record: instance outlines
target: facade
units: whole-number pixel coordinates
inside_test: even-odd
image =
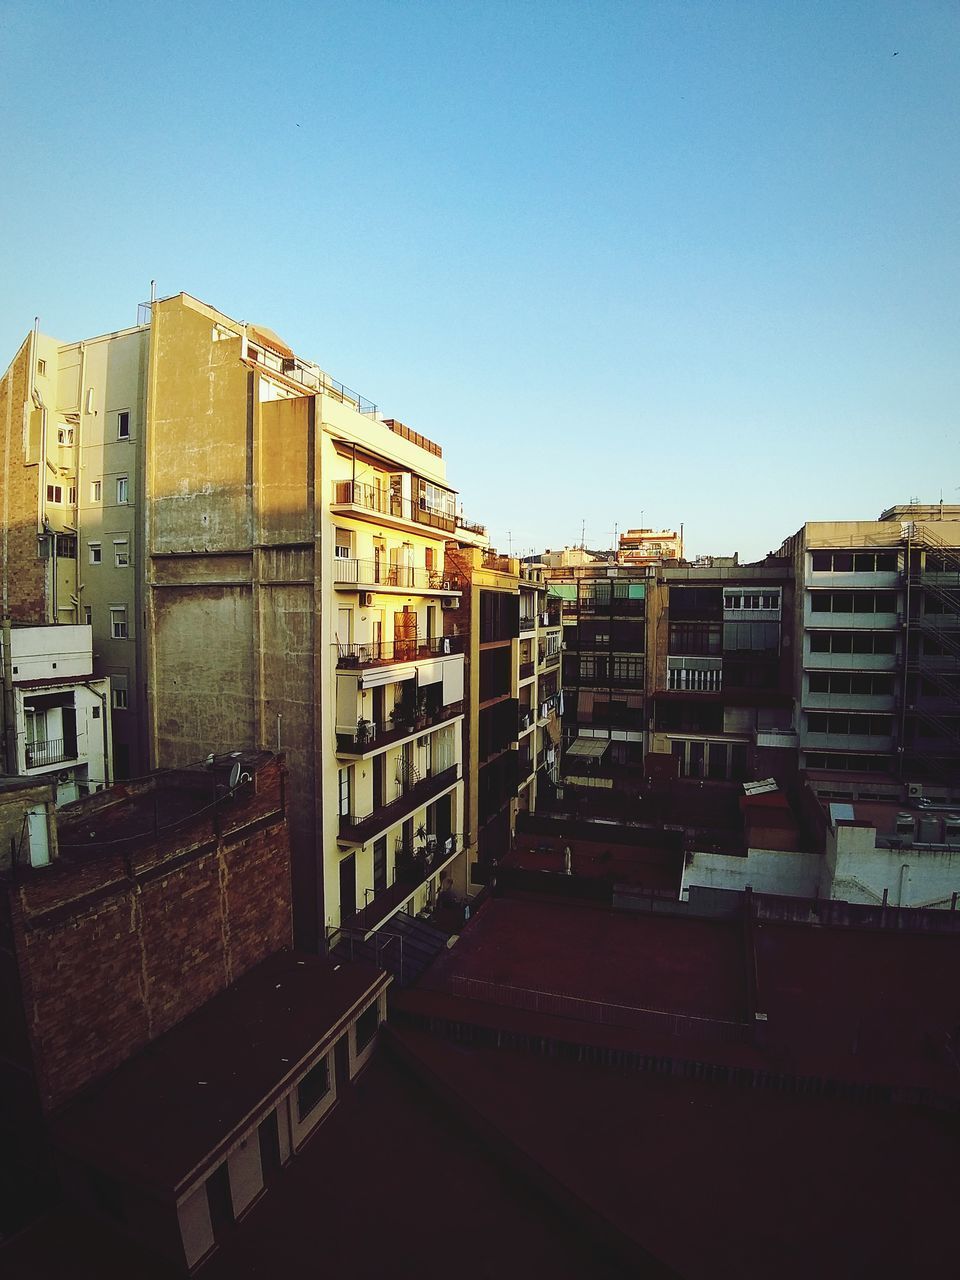
[[[884,511],[878,521],[810,522],[785,543],[781,551],[793,559],[797,588],[794,659],[794,717],[802,769],[863,774],[943,787],[960,778],[960,507],[900,506]]]
[[[674,530],[657,530],[643,528],[630,529],[619,535],[617,554],[618,562],[633,565],[660,564],[666,561],[680,561],[683,557],[683,534]]]
[[[117,777],[131,777],[155,765],[184,766],[224,749],[286,748],[291,778],[290,823],[298,942],[311,947],[374,900],[423,909],[445,881],[465,890],[460,730],[463,658],[447,617],[460,585],[442,574],[445,539],[454,534],[482,541],[477,526],[464,526],[446,479],[441,449],[293,353],[272,331],[238,322],[183,293],[142,308],[137,327],[68,345],[32,332],[0,382],[0,428],[5,432],[3,600],[13,619],[91,625],[97,677],[110,676]]]
[[[714,569],[664,565],[651,580],[648,598],[648,694],[651,704],[650,751],[673,755],[679,776],[738,782],[796,767],[790,732],[792,709],[792,572],[788,562]]]
[[[110,677],[112,689],[111,727],[117,776],[129,777],[146,771],[142,617],[142,474],[145,421],[144,388],[149,339],[149,327],[140,325],[77,343],[63,344],[35,330],[29,335],[0,382],[0,433],[3,439],[2,522],[7,531],[1,567],[4,611],[14,622],[86,625],[92,627],[97,677]]]
[[[111,784],[111,680],[107,677],[95,677],[91,632],[89,625],[15,626],[6,629],[0,639],[0,659],[10,678],[1,719],[7,773],[54,784],[58,806]]]
[[[562,690],[562,617],[560,600],[550,595],[542,566],[526,563],[521,569],[519,584],[520,604],[518,690],[519,736],[518,773],[518,811],[536,811],[538,795],[545,789],[551,795],[559,779],[562,736],[563,695]]]

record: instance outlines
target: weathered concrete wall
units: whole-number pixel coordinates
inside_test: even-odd
[[[30,398],[30,370],[34,355],[32,333],[24,342],[0,381],[0,614],[5,606],[15,621],[41,622],[46,620],[45,581],[46,563],[37,556],[37,531],[39,464],[39,447],[31,448],[32,434],[39,436],[39,411],[33,410]]]

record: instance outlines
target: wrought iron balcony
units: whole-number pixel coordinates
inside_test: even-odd
[[[384,486],[380,487],[353,481],[334,481],[334,505],[353,506],[377,515],[419,523],[448,532],[453,532],[457,524],[455,513],[437,511],[428,506],[425,499],[413,500],[402,497]]]
[[[334,562],[334,579],[337,584],[352,586],[392,589],[402,589],[429,592],[459,592],[463,589],[459,577],[431,569],[389,563],[385,561],[337,557]]]
[[[459,765],[454,764],[438,773],[423,779],[405,785],[400,796],[390,802],[374,808],[365,814],[348,813],[339,815],[339,839],[345,843],[362,844],[373,836],[414,813],[417,809],[430,802],[459,779]]]
[[[416,734],[445,724],[463,713],[463,702],[456,702],[406,718],[395,715],[390,719],[379,722],[363,719],[358,720],[356,729],[351,733],[337,732],[337,749],[340,754],[351,755],[365,755]]]
[[[50,766],[63,762],[77,759],[77,746],[75,740],[52,739],[41,742],[27,743],[25,747],[25,767],[29,769]]]
[[[373,641],[354,644],[335,644],[338,669],[357,669],[411,662],[441,656],[461,654],[464,650],[464,636],[421,637],[415,636],[409,638],[386,641]]]

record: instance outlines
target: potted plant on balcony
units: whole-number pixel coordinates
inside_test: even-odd
[[[427,722],[427,694],[425,690],[418,691],[415,709],[415,726],[419,729],[425,727]]]
[[[370,742],[373,736],[373,730],[374,728],[373,723],[361,717],[357,720],[356,735],[356,742],[358,746],[363,746]]]

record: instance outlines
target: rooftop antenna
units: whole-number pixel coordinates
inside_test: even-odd
[[[151,291],[150,295],[151,305],[156,302],[156,279],[151,280]]]
[[[581,542],[580,546],[581,550],[585,550],[585,520],[583,520],[581,530]]]
[[[512,557],[512,531],[508,530],[507,532],[508,544],[508,555]]]

